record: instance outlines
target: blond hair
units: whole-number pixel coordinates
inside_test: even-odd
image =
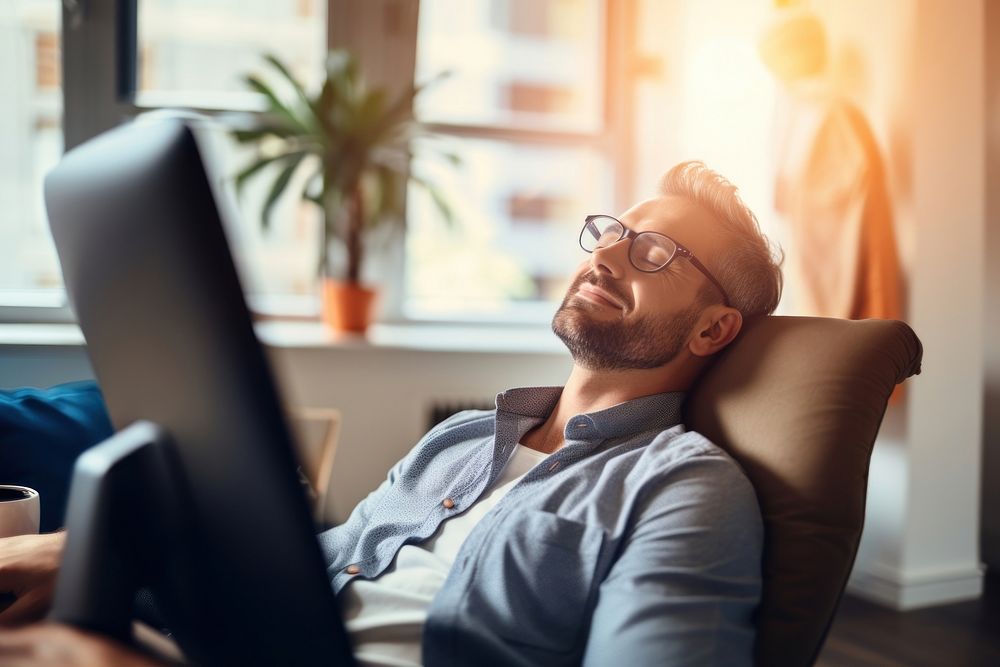
[[[705,208],[717,219],[720,225],[734,240],[719,256],[711,258],[712,272],[728,293],[730,305],[740,311],[745,318],[773,313],[780,300],[783,283],[781,268],[785,254],[763,234],[756,217],[742,200],[736,187],[722,176],[698,161],[688,161],[676,165],[661,178],[658,189],[660,195],[682,196]],[[715,291],[709,283],[702,290],[701,298],[706,301]]]

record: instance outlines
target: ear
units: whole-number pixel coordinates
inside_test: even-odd
[[[689,351],[695,356],[707,357],[715,354],[723,349],[736,338],[741,329],[743,321],[741,313],[733,308],[719,305],[708,309],[704,312],[688,344]]]

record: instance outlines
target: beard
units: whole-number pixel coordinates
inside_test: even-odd
[[[695,303],[678,313],[655,316],[647,315],[629,321],[597,319],[590,311],[598,306],[574,298],[581,284],[591,283],[615,295],[626,305],[631,305],[631,300],[619,292],[609,280],[589,272],[578,277],[570,287],[552,322],[552,330],[568,348],[576,364],[589,370],[608,371],[657,368],[674,359],[682,350],[689,334],[701,311],[699,304]]]

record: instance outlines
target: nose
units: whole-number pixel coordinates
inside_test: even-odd
[[[629,261],[628,256],[631,240],[626,237],[610,245],[595,249],[591,254],[590,264],[595,272],[605,274],[612,278],[620,278],[624,276]]]

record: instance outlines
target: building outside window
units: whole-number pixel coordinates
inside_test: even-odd
[[[458,212],[455,234],[444,233],[434,218],[432,201],[417,188],[410,192],[407,244],[407,305],[410,315],[492,314],[519,319],[547,319],[565,289],[567,278],[581,258],[574,237],[585,214],[613,208],[615,176],[606,138],[609,132],[605,113],[607,41],[604,3],[594,0],[495,0],[471,3],[458,0],[421,2],[417,42],[416,78],[419,83],[447,71],[448,76],[418,99],[417,115],[448,139],[449,148],[464,160],[461,170],[438,170],[429,177],[447,183],[446,193]]]
[[[272,81],[274,76],[261,57],[266,53],[276,54],[311,92],[317,90],[322,81],[326,47],[326,5],[324,0],[138,0],[135,105],[139,111],[168,107],[216,110],[254,110],[260,107],[259,96],[249,90],[243,78],[251,72]],[[308,296],[314,292],[314,272],[319,216],[313,205],[288,196],[276,208],[273,219],[280,222],[264,232],[259,215],[268,191],[270,169],[251,181],[238,197],[233,188],[233,176],[252,159],[253,148],[237,145],[220,129],[202,135],[215,162],[213,170],[222,177],[222,190],[238,203],[238,223],[227,228],[247,291],[255,295]]]
[[[6,0],[0,4],[0,79],[4,82],[5,102],[0,105],[0,142],[4,159],[0,161],[0,289],[7,294],[9,303],[58,303],[61,299],[61,278],[57,258],[49,237],[42,192],[43,175],[58,162],[63,150],[60,48],[60,3],[55,0]]]

